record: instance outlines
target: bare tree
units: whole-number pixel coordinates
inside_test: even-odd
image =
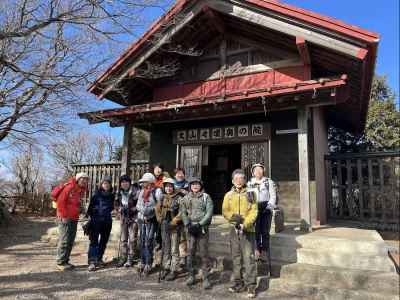
[[[15,196],[19,197],[25,209],[31,209],[31,211],[35,211],[41,208],[43,203],[43,197],[46,193],[47,188],[45,172],[45,169],[43,165],[43,154],[40,149],[29,145],[23,150],[15,154],[11,162],[10,168],[14,178],[15,190]]]
[[[62,176],[70,176],[73,171],[71,165],[82,163],[95,163],[109,161],[114,157],[114,153],[117,151],[118,145],[116,139],[110,135],[99,135],[82,132],[63,135],[65,136],[57,138],[50,146],[48,153],[53,160],[55,165],[55,169],[58,169],[62,171]]]
[[[146,7],[159,5],[160,0],[1,0],[0,5],[0,142],[7,138],[8,142],[30,142],[40,134],[61,131],[65,126],[64,118],[75,112],[84,101],[83,90],[109,60],[110,49],[119,49],[116,38],[125,33],[133,34],[137,26],[143,25],[142,12]]]

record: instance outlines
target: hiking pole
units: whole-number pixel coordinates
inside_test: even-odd
[[[122,233],[122,229],[124,224],[124,220],[122,220],[120,228],[119,244],[118,247],[118,257],[117,255],[118,260],[120,259],[121,245]]]
[[[147,224],[142,221],[140,224],[140,246],[141,254],[140,252],[141,258],[140,265],[142,265],[142,262],[144,253],[144,249],[146,242],[145,240],[146,236],[146,229],[145,227],[146,225]],[[143,279],[142,278],[142,276],[143,268],[139,268],[138,273],[139,280]]]
[[[158,283],[160,283],[162,274],[164,270],[163,262],[164,258],[165,241],[166,235],[166,224],[164,220],[161,225],[161,231],[164,232],[164,238],[162,238],[161,253],[160,267],[158,277]]]

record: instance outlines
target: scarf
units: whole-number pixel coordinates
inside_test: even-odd
[[[181,189],[185,188],[188,182],[184,179],[185,180],[179,181],[175,180],[175,187],[179,189]]]
[[[153,184],[157,187],[158,187],[162,188],[163,184],[164,177],[163,174],[160,175],[156,177],[156,182]]]

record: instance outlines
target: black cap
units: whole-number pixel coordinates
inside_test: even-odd
[[[126,175],[122,175],[119,180],[121,184],[122,181],[126,181],[130,183],[131,183],[131,179],[128,175],[124,174]]]

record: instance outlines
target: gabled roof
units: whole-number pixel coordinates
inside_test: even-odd
[[[343,35],[363,43],[370,44],[375,47],[379,40],[379,34],[366,30],[323,15],[274,0],[242,0],[237,2],[252,4],[275,13],[301,21],[313,26]],[[103,81],[109,76],[115,72],[125,63],[128,58],[136,55],[150,38],[155,33],[162,28],[162,24],[166,22],[182,11],[187,6],[195,2],[201,2],[198,0],[178,0],[167,13],[162,16],[150,26],[149,30],[136,41],[91,85],[88,90],[96,94],[96,86]],[[366,53],[363,51],[358,55],[362,56]]]
[[[89,91],[95,94],[100,98],[109,97],[109,92],[115,84],[132,75],[137,67],[152,55],[163,41],[175,36],[183,28],[199,15],[210,9],[227,18],[233,18],[243,23],[252,24],[269,32],[273,31],[287,37],[299,38],[310,44],[311,63],[315,62],[320,63],[329,69],[340,61],[340,67],[332,68],[331,75],[349,74],[349,82],[352,100],[345,105],[337,106],[335,119],[343,121],[357,131],[363,130],[367,113],[379,39],[377,34],[313,12],[272,0],[178,0],[168,12],[151,25],[150,29],[139,39],[135,42],[89,87]],[[157,44],[148,42],[155,36],[162,32]],[[180,14],[183,16],[180,23],[171,22]],[[165,29],[168,22],[175,24],[169,28]]]

